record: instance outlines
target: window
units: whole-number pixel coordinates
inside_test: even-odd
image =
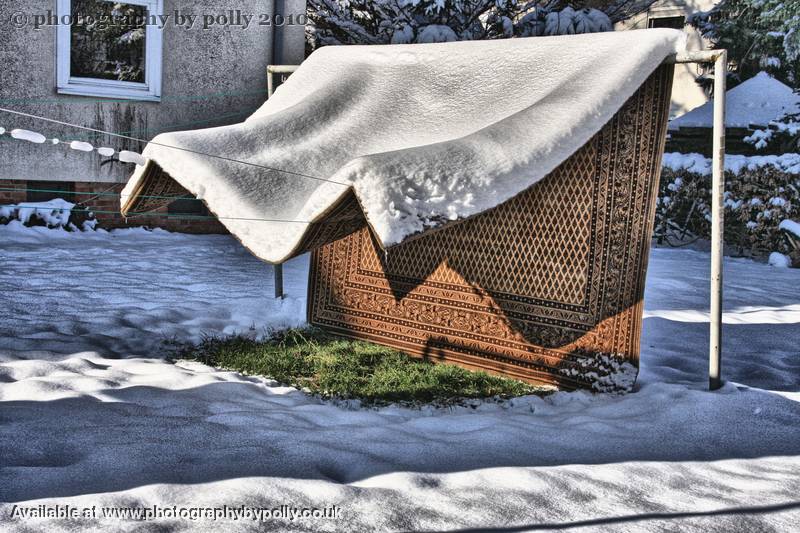
[[[104,0],[58,0],[57,54],[58,92],[62,94],[159,101],[161,92],[162,34],[157,17],[163,13],[163,0],[130,0],[123,2]]]
[[[648,23],[648,28],[662,28],[683,29],[685,22],[685,16],[669,16],[667,17],[649,18]]]

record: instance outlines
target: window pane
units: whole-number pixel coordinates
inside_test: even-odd
[[[685,16],[672,16],[670,17],[649,18],[649,28],[663,28],[682,29],[685,24]]]
[[[146,7],[104,0],[72,0],[71,57],[70,64],[71,76],[110,80],[145,83]]]

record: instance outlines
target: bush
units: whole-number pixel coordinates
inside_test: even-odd
[[[61,228],[67,231],[85,231],[94,230],[97,222],[93,213],[85,206],[73,204],[62,199],[54,199],[43,202],[30,202],[11,205],[0,205],[0,225],[4,225],[16,220],[29,227],[42,226],[52,229]]]
[[[786,234],[778,228],[782,220],[800,220],[800,174],[794,166],[788,167],[787,163],[796,163],[800,158],[795,153],[776,157],[753,157],[733,156],[725,173],[725,191],[724,208],[725,224],[724,241],[737,255],[764,256],[776,251],[789,255],[794,253]],[[710,191],[711,187],[710,164],[706,158],[696,155],[666,154],[665,159],[666,165],[662,171],[656,210],[655,239],[660,244],[679,246],[710,237],[711,215]]]
[[[612,31],[614,22],[620,21],[647,10],[654,0],[615,0],[598,4],[591,2],[556,2],[548,0],[535,0],[523,2],[518,0],[322,0],[309,0],[307,8],[308,21],[307,40],[310,50],[329,45],[356,44],[401,44],[493,39]]]

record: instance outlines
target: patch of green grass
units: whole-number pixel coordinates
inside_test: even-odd
[[[211,366],[268,377],[282,383],[309,390],[314,394],[327,398],[358,399],[368,404],[407,403],[431,402],[440,403],[452,403],[462,399],[483,398],[507,398],[529,394],[546,394],[551,390],[515,380],[491,375],[484,372],[466,370],[452,365],[438,364],[412,358],[399,351],[367,342],[346,340],[332,336],[318,329],[309,328],[283,331],[275,334],[269,339],[257,341],[243,337],[210,338],[180,353],[182,357],[192,358]]]

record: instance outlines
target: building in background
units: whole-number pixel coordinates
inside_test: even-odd
[[[0,33],[0,107],[142,139],[151,139],[157,134],[170,131],[219,126],[242,121],[265,101],[268,64],[301,62],[304,57],[305,0],[225,0],[213,3],[170,0],[130,0],[124,3],[105,0],[32,0],[24,2],[0,2],[0,20],[11,22]],[[0,137],[0,204],[47,200],[56,197],[86,204],[104,225],[114,227],[128,224],[114,213],[120,209],[117,195],[135,167],[98,154],[72,150],[64,144],[34,144],[12,139],[7,134]],[[65,141],[77,140],[120,150],[142,151],[145,144],[0,112],[0,127],[28,129]],[[164,210],[164,217],[128,221],[140,225],[155,225],[183,231],[221,231],[218,221],[195,217],[206,214],[202,201],[177,201]]]
[[[712,8],[717,2],[713,0],[659,0],[646,12],[618,24],[617,29],[669,28],[682,29],[687,35],[687,50],[701,50],[706,49],[706,43],[697,30],[690,26],[686,25],[689,16],[699,11],[706,11]],[[679,116],[707,102],[709,97],[695,81],[696,77],[704,73],[701,66],[694,64],[678,64],[675,68],[670,116],[674,117]]]
[[[800,96],[790,87],[762,71],[755,76],[743,82],[726,92],[726,153],[747,155],[768,154],[771,150],[763,150],[768,147],[771,133],[757,135],[757,131],[771,132],[770,124],[780,119],[788,113],[800,113]],[[672,120],[669,125],[669,135],[667,143],[667,152],[700,153],[711,158],[713,142],[713,102],[706,103]]]

